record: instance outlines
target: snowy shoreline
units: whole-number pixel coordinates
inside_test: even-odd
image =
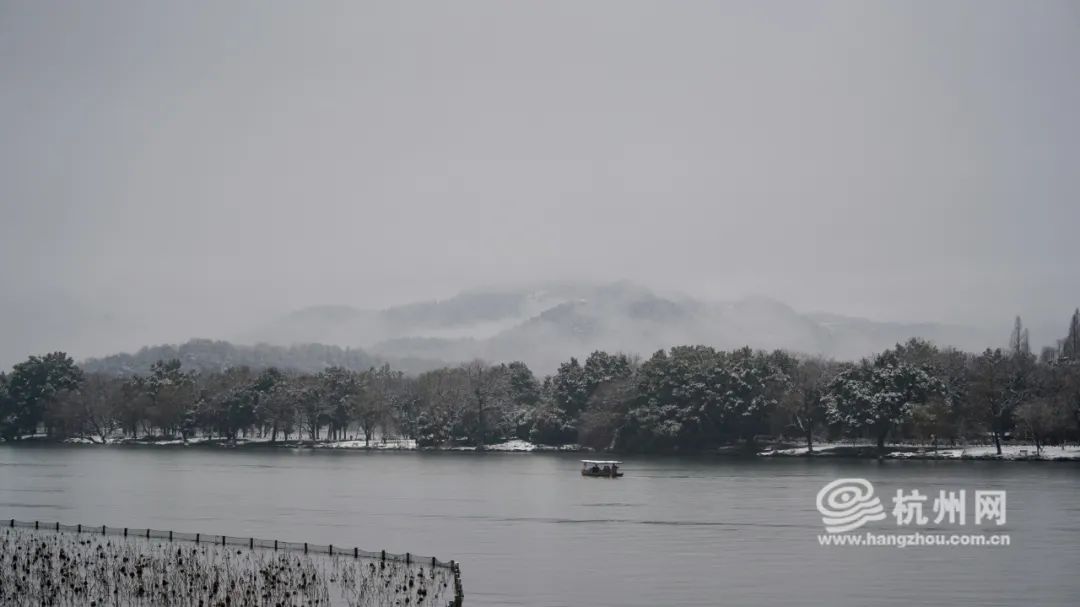
[[[6,442],[12,445],[83,445],[87,446],[246,449],[271,449],[355,451],[487,452],[504,453],[540,453],[563,452],[591,453],[596,451],[576,444],[558,445],[543,445],[517,439],[481,447],[471,446],[420,446],[412,439],[379,439],[367,443],[362,439],[331,441],[294,440],[273,442],[266,438],[250,438],[233,441],[218,438],[194,437],[188,439],[110,438],[104,441],[85,438],[71,438],[59,441],[39,435]],[[1002,455],[997,455],[994,445],[977,445],[937,447],[922,445],[887,445],[883,459],[955,461],[965,460],[1012,461],[1080,461],[1080,446],[1074,445],[1043,447],[1040,454],[1034,445],[1022,444],[1002,445]],[[842,459],[880,459],[876,446],[865,443],[822,443],[814,445],[812,454],[806,447],[771,447],[751,454],[736,448],[727,448],[697,452],[636,454],[641,455],[669,455],[711,457]]]
[[[922,445],[887,445],[883,459],[952,461],[961,460],[1016,461],[1080,461],[1080,446],[1070,445],[1044,446],[1040,453],[1034,444],[1011,444],[1001,446],[1002,453],[998,455],[995,445],[977,445],[938,447]],[[812,454],[806,446],[783,449],[768,449],[756,454],[761,457],[841,458],[872,459],[878,458],[877,448],[873,445],[853,443],[823,443],[815,446]]]
[[[16,441],[5,441],[0,438],[0,444],[23,445],[77,445],[107,447],[158,447],[187,448],[192,447],[234,449],[317,449],[367,451],[498,452],[582,452],[591,451],[576,444],[558,445],[543,445],[517,439],[484,446],[440,446],[436,447],[420,446],[412,439],[381,439],[368,442],[362,439],[334,441],[286,440],[271,441],[267,438],[241,438],[231,442],[227,439],[204,437],[156,439],[150,438],[108,438],[104,440],[79,437],[56,440],[39,435],[25,437]]]

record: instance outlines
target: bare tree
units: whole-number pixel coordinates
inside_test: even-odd
[[[997,453],[1001,455],[1001,439],[1013,424],[1013,412],[1025,399],[1026,391],[1020,382],[1012,359],[999,349],[988,350],[974,359],[970,394],[973,409],[979,412],[981,419],[992,433]]]
[[[805,439],[809,454],[813,452],[813,436],[816,428],[826,420],[826,409],[825,395],[827,386],[835,371],[835,365],[824,359],[814,358],[798,362],[796,369],[791,370],[792,375],[788,388],[779,398],[779,407],[784,413],[790,426],[798,430]]]
[[[1015,414],[1020,426],[1035,444],[1037,452],[1040,456],[1046,437],[1062,429],[1068,416],[1058,400],[1050,398],[1037,398],[1024,403],[1017,408]]]

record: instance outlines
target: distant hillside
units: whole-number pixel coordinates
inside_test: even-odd
[[[566,299],[565,289],[553,294],[520,290],[486,290],[464,292],[450,299],[412,303],[381,310],[364,310],[343,306],[319,306],[302,309],[287,315],[270,324],[240,336],[239,341],[250,343],[270,343],[287,345],[295,343],[329,343],[365,347],[379,342],[405,338],[487,338]]]
[[[944,345],[979,350],[1002,341],[970,328],[927,323],[919,324],[889,323],[825,314],[801,314],[779,301],[758,297],[731,302],[708,302],[684,298],[664,298],[639,285],[622,282],[602,285],[571,283],[544,284],[532,288],[473,290],[445,300],[416,303],[372,312],[345,307],[322,307],[300,310],[247,336],[248,340],[282,344],[319,342],[360,347],[380,359],[459,362],[479,357],[493,361],[523,360],[539,372],[549,372],[569,356],[582,356],[598,348],[647,356],[658,349],[683,344],[706,344],[729,349],[746,345],[758,348],[775,348],[852,360],[916,336]]]
[[[361,370],[385,362],[410,373],[479,358],[494,362],[523,360],[538,373],[549,373],[571,356],[584,356],[597,349],[647,356],[675,345],[704,344],[727,349],[748,345],[759,349],[780,349],[841,359],[854,359],[875,353],[914,336],[972,351],[1002,344],[1004,338],[965,327],[927,323],[889,323],[822,313],[801,314],[781,302],[759,296],[727,303],[660,296],[641,286],[623,282],[603,285],[556,283],[524,289],[473,290],[445,300],[415,303],[382,310],[361,310],[345,306],[323,306],[299,310],[240,339],[257,345],[242,346],[220,341],[194,340],[179,346],[158,346],[84,362],[86,369],[122,374],[145,372],[155,360],[179,357],[187,369],[216,370],[238,365],[317,371],[335,365]]]

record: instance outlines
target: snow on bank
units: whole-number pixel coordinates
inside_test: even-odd
[[[487,451],[518,452],[547,451],[581,451],[581,446],[576,444],[556,445],[546,445],[536,444],[522,440],[517,439],[498,444],[484,446],[482,450]]]
[[[485,446],[484,450],[497,451],[522,452],[529,452],[537,450],[537,445],[527,441],[516,439],[497,444]]]
[[[419,447],[414,439],[374,439],[368,444],[363,440],[325,441],[316,442],[300,440],[270,442],[269,437],[255,437],[237,440],[231,443],[223,439],[199,436],[186,439],[138,439],[110,437],[103,442],[97,436],[93,439],[83,437],[66,439],[65,443],[85,445],[125,445],[179,447],[203,445],[226,448],[244,447],[329,449],[338,450],[357,450],[408,451],[419,450],[473,452],[571,452],[584,451],[579,445],[573,444],[552,446],[516,439],[481,447],[469,446]],[[1034,445],[1016,444],[1002,445],[1002,455],[997,455],[994,445],[972,445],[961,447],[934,447],[910,445],[889,445],[884,458],[900,460],[1004,460],[1080,461],[1080,445],[1044,447],[1039,455]],[[806,446],[765,450],[757,454],[764,457],[844,457],[869,458],[876,457],[876,446],[868,443],[836,442],[815,443],[812,455]]]
[[[234,446],[249,444],[272,444],[268,438],[260,438],[238,439],[230,444],[226,439],[201,436],[185,438],[136,438],[111,436],[103,439],[99,437],[90,438],[86,437],[73,437],[64,439],[60,442],[68,444],[93,445],[127,445],[150,446],[185,446],[205,444],[216,444]]]
[[[811,453],[806,445],[802,446],[790,448],[772,449],[765,449],[756,455],[767,457],[774,456],[801,457],[810,455],[817,456],[833,456],[838,455],[845,451],[851,451],[870,448],[874,446],[863,443],[840,442],[815,442],[813,446],[813,452]]]
[[[886,447],[891,450],[884,457],[890,459],[917,459],[950,460],[975,459],[984,460],[1080,460],[1080,446],[1055,446],[1043,447],[1040,455],[1035,445],[1018,444],[1002,445],[1002,453],[998,456],[995,445],[978,445],[959,447],[938,448],[906,445]],[[806,446],[794,448],[765,450],[757,455],[766,457],[797,457],[818,456],[825,457],[873,455],[876,446],[863,443],[815,443],[812,455]]]
[[[384,450],[413,450],[417,449],[416,441],[412,439],[386,439],[384,440],[372,441],[369,443],[363,440],[357,440],[339,441],[323,443],[316,443],[311,446],[314,448],[343,449],[361,449]]]
[[[990,459],[1013,460],[1080,460],[1080,446],[1057,446],[1043,447],[1040,454],[1034,445],[1003,445],[1001,455],[997,454],[996,447],[992,445],[986,446],[971,446],[962,448],[944,449],[907,452],[897,452],[891,453],[887,456],[897,459]]]
[[[340,441],[310,444],[312,448],[372,450],[416,450],[421,449],[439,451],[484,451],[507,452],[522,452],[568,450],[579,450],[579,445],[546,446],[516,439],[497,444],[487,445],[482,447],[470,446],[419,447],[414,439],[387,439],[385,440],[372,440],[369,445],[363,440]]]
[[[415,439],[375,439],[368,442],[364,440],[322,441],[317,442],[298,440],[271,442],[267,437],[244,439],[238,439],[231,443],[224,439],[204,437],[191,437],[186,440],[173,438],[167,439],[140,439],[109,437],[103,441],[99,438],[76,437],[65,439],[63,443],[85,445],[129,445],[175,447],[202,445],[207,446],[234,447],[253,446],[257,445],[270,448],[301,448],[347,450],[412,450],[457,451],[527,452],[542,451],[580,451],[581,447],[575,444],[559,445],[555,446],[535,444],[528,441],[516,439],[481,447],[467,446],[419,447]]]

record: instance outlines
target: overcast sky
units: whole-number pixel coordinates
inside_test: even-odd
[[[33,350],[64,348],[83,355],[192,336],[227,337],[279,313],[316,303],[375,306],[450,295],[465,287],[555,279],[630,280],[658,289],[720,300],[755,294],[776,297],[803,311],[822,310],[886,320],[944,321],[1008,327],[1012,315],[1063,326],[1080,300],[1080,5],[1075,2],[579,2],[0,2],[0,362],[3,367]]]

